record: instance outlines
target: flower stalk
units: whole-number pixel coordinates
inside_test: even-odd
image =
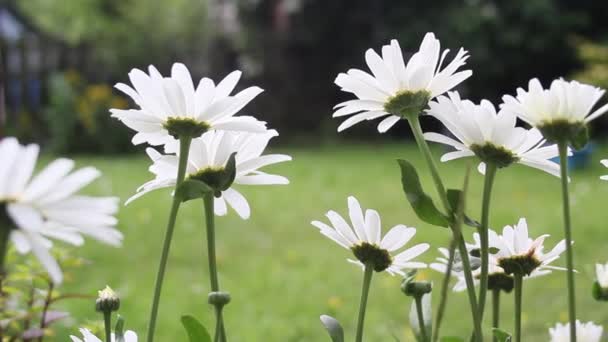
[[[449,284],[454,261],[456,245],[456,240],[452,239],[450,243],[448,261],[446,271],[444,277],[442,281],[442,285],[440,295],[440,300],[437,313],[436,319],[434,324],[435,328],[433,334],[433,341],[435,342],[439,340],[439,332],[447,304],[448,292]]]
[[[220,289],[217,268],[216,253],[215,246],[214,197],[213,193],[207,193],[204,198],[204,203],[206,223],[208,257],[210,281],[212,294],[217,293],[219,294]],[[223,306],[228,303],[218,300],[210,300],[210,303],[215,306],[216,324],[215,341],[226,342],[226,335],[223,317]]]
[[[474,326],[475,341],[483,341],[483,336],[478,308],[477,301],[468,252],[459,227],[451,223],[450,227],[461,256],[464,273]],[[438,172],[429,147],[424,137],[420,124],[419,118],[416,114],[407,117],[410,126],[418,146],[424,157],[430,171],[439,196],[445,210],[449,213],[452,211],[448,201],[446,191]]]
[[[489,220],[491,196],[493,184],[497,169],[496,164],[487,162],[482,201],[481,226],[479,230],[480,237],[481,257],[481,265],[480,284],[478,305],[479,313],[479,320],[483,322],[484,311],[487,293],[488,281],[489,253],[489,243],[488,238]]]
[[[373,269],[373,265],[366,264],[364,268],[364,273],[360,303],[355,342],[363,342],[363,333],[365,316],[368,297],[369,291],[374,270]]]
[[[171,244],[173,233],[181,201],[179,197],[174,195],[162,249],[152,302],[152,306],[150,315],[147,338],[147,342],[153,342],[161,292],[164,279],[165,271]],[[177,176],[175,190],[184,181],[188,159],[189,150],[192,139],[190,136],[180,136],[180,152]]]
[[[515,329],[514,342],[521,342],[521,327],[522,305],[522,290],[523,276],[520,274],[514,274],[514,284],[515,316]]]
[[[572,245],[571,224],[568,183],[568,146],[566,141],[558,141],[558,146],[560,161],[560,166],[562,190],[563,210],[564,225],[566,245],[567,276],[568,294],[568,303],[570,330],[570,342],[576,342],[576,308],[575,291],[573,259]]]
[[[428,342],[429,340],[424,322],[424,319],[422,303],[422,296],[415,296],[415,302],[418,320],[420,332],[420,337],[423,342]]]
[[[492,328],[499,329],[500,325],[500,289],[493,289],[492,292]],[[499,340],[494,336],[492,341],[496,342]]]

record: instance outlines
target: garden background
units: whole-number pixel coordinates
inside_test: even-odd
[[[128,100],[112,88],[113,83],[127,81],[128,70],[154,64],[165,74],[173,62],[184,61],[196,78],[209,76],[217,80],[236,68],[244,71],[244,86],[257,85],[266,90],[246,110],[280,132],[271,148],[292,155],[294,161],[272,168],[292,181],[289,186],[244,189],[252,207],[252,218],[245,222],[233,214],[218,219],[218,255],[223,286],[237,299],[226,310],[227,324],[233,341],[318,341],[328,339],[317,317],[324,312],[338,318],[351,332],[358,303],[360,272],[345,261],[349,254],[338,248],[327,248],[328,243],[309,222],[331,208],[346,210],[346,196],[355,194],[365,206],[379,210],[386,228],[399,223],[419,227],[416,242],[429,241],[435,248],[447,244],[450,233],[418,221],[401,192],[396,158],[406,158],[425,169],[414,145],[408,146],[409,132],[404,122],[383,136],[376,133],[375,123],[361,124],[337,136],[337,121],[331,119],[332,107],[346,98],[332,82],[340,71],[363,66],[363,52],[398,38],[404,51],[414,51],[425,32],[432,31],[452,51],[462,46],[470,51],[473,76],[458,89],[465,98],[495,100],[537,76],[544,84],[561,75],[608,89],[608,2],[587,0],[482,1],[246,0],[5,0],[0,2],[0,136],[10,135],[41,144],[49,159],[60,154],[100,169],[105,175],[89,189],[94,194],[115,195],[126,201],[140,184],[151,178],[142,147],[131,146],[129,129],[110,117],[108,109],[130,106]],[[121,310],[129,328],[144,333],[169,200],[169,191],[159,191],[121,209],[119,227],[125,234],[123,249],[110,249],[90,241],[76,252],[89,263],[72,271],[62,291],[93,294],[107,284],[115,288],[124,301]],[[604,140],[608,119],[604,117],[593,122],[593,143],[576,168],[572,191],[574,232],[575,252],[580,319],[608,325],[608,311],[591,299],[593,263],[607,260],[604,204],[608,189],[598,185],[599,159],[608,157]],[[189,312],[210,325],[213,314],[206,303],[207,281],[201,261],[205,254],[204,228],[196,224],[203,215],[201,203],[186,203],[178,221],[162,302],[158,340],[185,340],[178,317]],[[526,216],[532,233],[550,231],[553,244],[561,237],[559,179],[517,166],[499,174],[494,194],[504,204],[494,209],[491,225],[495,230]],[[565,275],[556,273],[526,284],[524,330],[532,340],[548,340],[547,326],[566,320]],[[368,336],[374,340],[410,336],[407,320],[410,300],[399,293],[400,278],[382,275],[372,288],[368,312]],[[63,342],[85,319],[98,320],[90,300],[75,299],[62,306],[73,314],[58,326],[56,339]],[[469,328],[465,294],[453,294],[444,333],[464,336]],[[456,188],[463,180],[461,160],[439,166],[449,185]],[[469,205],[471,213],[480,210],[481,178],[474,174]],[[427,269],[421,273],[438,284],[439,274]],[[425,118],[424,127],[440,128],[435,119]],[[430,263],[437,254],[432,249],[423,256]],[[509,316],[504,316],[504,328],[511,331]]]

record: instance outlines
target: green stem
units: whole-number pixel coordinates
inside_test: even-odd
[[[514,342],[521,342],[521,327],[522,305],[522,285],[523,279],[521,275],[514,275],[514,286],[515,292],[514,296],[515,300],[515,334],[514,338],[515,338]]]
[[[109,310],[107,310],[103,312],[104,320],[105,334],[105,338],[106,342],[112,342],[111,333],[111,318],[112,312]]]
[[[418,320],[420,332],[420,336],[423,342],[425,342],[429,341],[426,329],[424,322],[424,318],[422,304],[422,296],[416,296],[415,301]]]
[[[496,165],[492,163],[486,163],[486,170],[482,203],[481,226],[479,230],[480,235],[481,259],[481,265],[480,284],[478,305],[479,313],[479,319],[483,322],[484,311],[485,307],[486,297],[488,282],[489,254],[489,243],[488,239],[489,219],[491,196],[493,184],[497,169]]]
[[[479,342],[483,342],[483,335],[478,313],[476,296],[472,274],[467,250],[460,229],[459,225],[451,225],[453,237],[456,241],[460,254],[464,273],[474,326],[475,332],[475,340]],[[416,141],[425,159],[432,176],[435,185],[445,211],[450,214],[451,210],[445,189],[440,177],[429,147],[423,135],[418,116],[407,117],[409,123]]]
[[[4,296],[4,279],[6,278],[7,272],[5,267],[5,263],[6,257],[8,250],[8,243],[10,235],[10,228],[8,224],[4,225],[1,215],[7,215],[5,211],[5,205],[0,205],[0,312],[5,312],[4,303],[5,303]],[[4,337],[4,332],[1,326],[0,329],[0,342]]]
[[[560,159],[561,182],[562,186],[563,209],[564,227],[565,232],[566,248],[567,274],[569,312],[570,332],[570,342],[576,342],[576,308],[573,257],[572,246],[571,223],[569,199],[568,180],[568,147],[566,142],[558,142],[559,155]]]
[[[214,220],[215,216],[214,211],[214,197],[213,193],[207,193],[204,198],[204,203],[206,223],[208,258],[211,289],[212,292],[219,292],[220,290],[217,268],[215,242],[215,225]],[[221,305],[216,305],[216,338],[219,337],[219,341],[226,342],[226,336],[225,327],[223,322],[222,309]]]
[[[455,239],[452,239],[450,243],[449,251],[447,268],[442,281],[441,293],[440,298],[440,302],[438,308],[436,319],[434,326],[433,337],[433,341],[438,341],[439,337],[439,332],[447,303],[449,285],[454,259],[455,254],[455,250],[457,246]]]
[[[500,289],[493,289],[492,292],[492,314],[493,312],[492,321],[492,328],[494,328],[499,329],[500,317]],[[497,342],[497,338],[493,336],[493,342]]]
[[[365,265],[363,282],[361,295],[356,335],[356,342],[361,342],[363,339],[363,332],[367,301],[373,273],[373,267],[370,265]]]
[[[174,196],[162,249],[162,251],[156,279],[152,305],[149,322],[147,338],[147,342],[153,342],[160,298],[166,266],[170,249],[172,238],[177,216],[181,201],[177,196]],[[177,176],[175,190],[182,183],[185,177],[188,159],[190,143],[191,143],[192,138],[185,136],[179,138],[180,144],[180,152]]]

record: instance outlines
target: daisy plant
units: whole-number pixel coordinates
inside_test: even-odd
[[[326,216],[330,223],[329,225],[320,221],[311,221],[312,225],[318,228],[321,233],[342,247],[352,252],[354,259],[346,259],[351,263],[356,265],[363,269],[363,279],[355,342],[363,341],[363,333],[365,316],[369,291],[373,273],[385,271],[392,275],[404,275],[404,269],[410,269],[425,268],[427,264],[413,260],[429,248],[429,244],[423,243],[401,250],[416,234],[416,229],[402,225],[397,225],[392,228],[382,238],[381,220],[378,212],[372,209],[363,210],[355,197],[351,196],[348,199],[348,207],[350,224],[339,214],[334,211],[327,211]]]
[[[505,226],[501,235],[494,235],[490,245],[497,247],[497,252],[493,255],[496,260],[496,264],[503,269],[506,274],[513,276],[514,281],[515,303],[515,332],[514,342],[521,342],[522,283],[523,278],[531,275],[535,272],[544,272],[554,270],[564,270],[564,268],[551,265],[566,249],[566,240],[561,240],[549,253],[544,253],[544,241],[549,235],[542,235],[535,239],[529,237],[527,222],[523,217],[515,226]]]
[[[104,243],[114,246],[120,246],[123,236],[115,227],[117,223],[118,197],[98,197],[81,195],[77,193],[101,175],[97,168],[85,167],[74,171],[74,161],[63,158],[52,161],[38,173],[34,172],[38,158],[39,146],[35,144],[21,145],[16,138],[8,137],[0,140],[0,273],[6,273],[5,259],[10,240],[19,254],[33,253],[48,272],[49,276],[54,284],[60,284],[63,279],[60,267],[49,251],[55,240],[78,246],[84,243],[84,234]]]
[[[365,53],[365,59],[372,74],[356,69],[351,69],[338,75],[335,82],[344,91],[353,94],[358,98],[337,104],[333,117],[352,115],[339,126],[338,131],[344,130],[359,122],[385,117],[378,126],[378,131],[384,133],[401,119],[407,120],[413,133],[419,148],[425,159],[441,201],[445,213],[440,213],[431,202],[430,206],[410,201],[416,211],[416,206],[434,218],[425,221],[435,224],[441,221],[452,230],[453,238],[462,256],[469,290],[468,294],[474,323],[476,340],[482,341],[481,321],[478,316],[477,302],[468,257],[460,231],[455,228],[453,217],[454,208],[450,204],[446,190],[441,179],[429,148],[424,138],[420,124],[419,117],[432,99],[452,89],[472,75],[472,70],[457,70],[463,66],[468,58],[468,52],[461,48],[451,62],[444,67],[444,61],[450,50],[441,51],[440,43],[433,33],[426,33],[418,51],[405,62],[399,43],[395,40],[381,48],[381,55],[370,49]],[[417,181],[418,176],[412,165],[403,160],[399,160],[403,176]],[[450,217],[448,224],[439,216]],[[415,198],[408,195],[408,199]],[[426,210],[432,206],[431,211]]]
[[[235,189],[233,185],[260,185],[289,184],[288,179],[282,176],[266,173],[258,169],[265,166],[291,160],[290,156],[278,154],[263,154],[270,140],[279,134],[275,131],[270,130],[262,133],[210,131],[194,139],[185,153],[188,157],[185,167],[184,181],[180,183],[176,176],[181,166],[184,152],[172,142],[165,146],[165,151],[176,154],[162,154],[152,148],[148,148],[147,152],[152,162],[149,170],[155,175],[154,179],[142,185],[134,196],[129,199],[128,203],[153,190],[164,188],[176,188],[174,195],[180,202],[203,197],[206,221],[207,241],[211,291],[208,302],[216,307],[217,335],[223,342],[225,338],[222,309],[230,300],[229,294],[220,290],[217,268],[215,246],[215,215],[225,216],[229,206],[242,218],[249,219],[251,208],[243,195]]]
[[[509,95],[503,97],[502,109],[515,114],[524,121],[540,130],[548,141],[557,143],[560,157],[564,226],[566,247],[569,318],[569,326],[571,330],[571,341],[576,342],[576,308],[573,254],[571,244],[572,238],[568,183],[568,145],[578,150],[584,147],[588,140],[588,124],[592,121],[608,111],[608,103],[595,110],[593,108],[603,95],[605,91],[599,88],[573,81],[568,82],[562,79],[553,80],[549,89],[544,89],[538,79],[531,79],[527,91],[518,87],[516,97]]]
[[[558,150],[556,145],[545,146],[546,141],[537,129],[527,129],[520,127],[516,127],[516,117],[513,113],[501,110],[497,112],[493,104],[486,100],[482,100],[478,105],[468,100],[462,100],[457,92],[449,92],[447,96],[440,96],[435,101],[431,101],[427,113],[441,121],[456,139],[438,133],[428,132],[424,134],[425,140],[441,143],[456,149],[441,156],[441,161],[448,161],[460,158],[475,156],[480,160],[479,169],[481,173],[485,174],[481,212],[480,241],[480,256],[481,260],[480,275],[480,286],[478,302],[479,319],[483,320],[488,282],[489,248],[488,235],[490,211],[491,193],[497,170],[518,163],[538,169],[559,177],[559,164],[550,160],[558,155]]]
[[[151,145],[178,145],[179,155],[173,183],[176,193],[184,181],[189,162],[188,155],[192,141],[205,133],[220,130],[241,132],[241,131],[262,133],[266,131],[266,124],[250,116],[234,116],[263,91],[258,87],[250,87],[234,95],[230,95],[236,86],[241,76],[241,71],[234,71],[216,85],[210,78],[202,78],[195,89],[189,70],[183,64],[175,63],[172,68],[170,77],[163,77],[155,67],[149,66],[149,74],[135,68],[128,74],[133,87],[121,83],[116,84],[116,88],[128,95],[139,108],[126,110],[112,109],[112,115],[137,132],[133,139],[134,144],[147,142]],[[153,341],[160,297],[169,252],[177,216],[183,197],[175,195],[173,199],[160,259],[149,323],[147,338],[149,342]]]

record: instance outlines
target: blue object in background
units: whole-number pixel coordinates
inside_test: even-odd
[[[588,167],[591,163],[592,153],[596,147],[595,143],[590,142],[582,149],[577,151],[573,151],[573,155],[568,158],[568,169],[571,170],[583,169]],[[559,156],[551,159],[553,162],[559,163]]]

